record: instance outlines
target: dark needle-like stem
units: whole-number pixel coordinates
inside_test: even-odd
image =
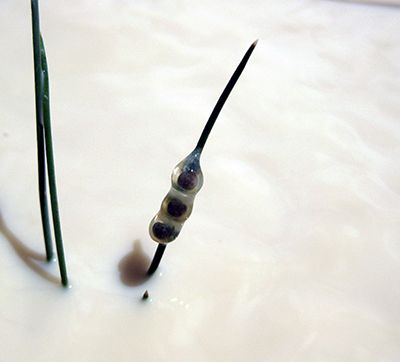
[[[63,244],[59,211],[58,204],[56,183],[55,166],[52,138],[50,110],[50,100],[49,81],[47,61],[43,40],[40,36],[41,58],[41,64],[43,87],[43,120],[45,133],[46,155],[51,204],[56,247],[59,266],[62,284],[64,286],[68,286],[68,279]]]
[[[166,248],[166,246],[167,245],[159,243],[161,244],[158,244],[156,251],[150,266],[147,272],[147,275],[150,276],[155,272],[159,265],[162,257]]]
[[[32,20],[32,32],[33,42],[34,64],[35,86],[36,125],[37,137],[38,176],[39,186],[39,195],[41,215],[42,224],[46,253],[46,257],[49,262],[52,259],[53,255],[50,224],[49,219],[49,213],[47,199],[46,174],[46,162],[44,134],[43,113],[43,84],[41,71],[40,50],[40,36],[39,13],[38,3],[37,0],[31,0]]]
[[[249,48],[242,59],[229,81],[218,100],[203,130],[196,147],[201,152],[205,144],[218,116],[231,92],[244,69],[254,49],[257,44],[258,40],[256,40]],[[166,244],[158,244],[156,251],[150,266],[147,273],[148,276],[152,275],[155,272],[159,265],[162,257],[166,248]]]
[[[229,81],[218,100],[204,128],[197,144],[195,148],[203,149],[209,135],[226,101],[235,85],[246,65],[254,49],[257,44],[258,40],[256,40],[249,48],[233,74]]]

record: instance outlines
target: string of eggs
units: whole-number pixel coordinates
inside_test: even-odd
[[[149,227],[149,232],[152,239],[159,243],[166,244],[176,239],[180,232],[184,223],[189,217],[192,211],[194,200],[196,195],[203,185],[203,175],[200,166],[200,160],[201,150],[197,148],[192,152],[174,168],[171,177],[171,187],[167,195],[163,200],[159,211],[151,221]]]

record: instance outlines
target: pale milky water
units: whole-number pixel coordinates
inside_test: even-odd
[[[4,221],[0,238],[0,361],[399,361],[400,353],[400,9],[330,1],[131,1],[125,0],[42,2],[42,28],[47,48],[52,95],[52,110],[61,216],[72,289],[64,290],[53,282],[58,273],[56,263],[46,267],[22,246],[43,254],[37,191],[32,60],[29,1],[0,1],[0,211]],[[120,281],[119,268],[134,261],[142,271],[157,246],[148,236],[148,225],[168,190],[172,168],[192,150],[219,95],[249,45],[259,37],[259,43],[214,128],[202,156],[204,183],[191,215],[178,239],[168,246],[160,268],[150,281]],[[144,303],[140,299],[147,288],[150,298]]]

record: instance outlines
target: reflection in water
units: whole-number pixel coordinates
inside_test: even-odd
[[[135,286],[139,285],[143,283],[148,279],[147,272],[150,262],[150,258],[144,253],[140,240],[135,240],[133,244],[133,250],[128,254],[122,258],[118,266],[120,273],[120,279],[122,283],[128,286]]]
[[[40,276],[45,279],[53,283],[58,284],[60,283],[59,279],[55,276],[51,274],[40,265],[40,262],[47,263],[45,255],[36,252],[28,247],[14,235],[12,231],[8,227],[5,223],[0,212],[0,232],[10,244],[13,248],[22,261],[32,270]]]

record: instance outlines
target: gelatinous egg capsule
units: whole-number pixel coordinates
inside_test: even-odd
[[[159,243],[166,244],[176,239],[179,234],[183,224],[177,223],[172,221],[167,218],[164,218],[159,212],[152,220],[149,226],[149,232],[152,239]]]
[[[203,184],[203,175],[200,166],[200,162],[201,150],[196,149],[190,154],[175,167],[172,173],[171,179],[172,187],[178,190],[183,192],[187,195],[192,194],[196,194],[201,188]]]
[[[201,150],[196,149],[175,167],[172,173],[171,180],[171,188],[167,195],[163,201],[160,210],[150,223],[149,228],[150,235],[155,242],[166,244],[174,240],[179,234],[184,223],[190,215],[192,211],[195,196],[202,186],[203,182],[203,175],[200,166],[200,160]]]
[[[190,215],[192,211],[193,205],[193,197],[189,197],[181,192],[171,188],[170,192],[167,195],[164,199],[162,203],[161,208],[164,214],[173,219],[180,222],[184,222]]]

